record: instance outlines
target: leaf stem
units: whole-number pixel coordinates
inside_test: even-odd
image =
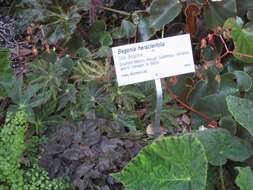
[[[219,165],[219,172],[221,184],[221,188],[222,190],[226,190],[224,179],[223,168],[222,164],[220,167]]]
[[[192,107],[186,104],[186,103],[179,99],[177,95],[175,94],[174,93],[168,86],[166,89],[166,90],[170,96],[174,99],[180,104],[187,109],[193,112],[201,117],[207,121],[210,122],[212,121],[208,116],[203,113],[200,112],[196,110]]]
[[[222,58],[229,54],[236,55],[242,57],[249,58],[253,59],[253,55],[246,54],[242,53],[229,50],[227,46],[225,41],[221,35],[219,35],[220,39],[221,39],[222,43],[224,46],[226,50],[226,52],[219,58]]]
[[[249,58],[253,59],[253,55],[246,54],[237,52],[232,51],[234,52],[230,52],[231,54],[236,55],[242,57]]]
[[[132,15],[127,12],[115,9],[103,6],[97,6],[98,8],[109,11],[120,14],[125,16],[129,16]]]

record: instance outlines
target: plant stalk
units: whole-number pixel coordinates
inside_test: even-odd
[[[98,8],[109,11],[120,14],[126,16],[130,16],[130,14],[128,12],[122,11],[115,9],[103,6],[97,6]]]
[[[226,190],[224,179],[223,169],[222,164],[219,168],[220,180],[221,184],[221,188],[222,190]]]

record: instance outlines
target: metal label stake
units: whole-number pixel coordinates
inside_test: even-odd
[[[162,108],[163,102],[163,94],[162,90],[161,79],[157,79],[155,80],[156,92],[156,105],[157,103],[156,111],[154,127],[154,134],[157,138],[160,134],[160,121]]]

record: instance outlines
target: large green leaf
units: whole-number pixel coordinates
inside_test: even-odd
[[[228,159],[235,161],[243,161],[250,157],[253,153],[253,149],[250,145],[243,142],[240,139],[236,137],[231,135],[227,130],[220,128],[216,129],[208,129],[203,131],[199,131],[195,133],[196,136],[204,146],[207,156],[209,164],[210,163],[213,165],[217,166],[224,165]]]
[[[246,167],[244,168],[240,167],[236,167],[236,168],[239,172],[239,174],[236,179],[236,183],[240,188],[240,190],[252,190],[253,188],[253,175],[251,170],[250,167]]]
[[[80,8],[73,4],[73,2],[68,1],[64,1],[60,3],[56,1],[33,1],[37,3],[29,4],[27,1],[26,5],[22,5],[24,11],[23,14],[25,13],[29,15],[27,20],[35,21],[42,24],[42,28],[49,42],[54,44],[60,41],[64,41],[65,42],[69,40],[71,36],[75,31],[77,24],[80,20],[82,16],[78,12]]]
[[[146,147],[120,172],[112,175],[118,180],[122,182],[128,190],[139,190],[143,189],[148,190],[152,190],[156,189],[163,190],[204,190],[206,186],[207,172],[207,162],[205,152],[203,146],[196,138],[191,135],[184,135],[179,137],[168,137],[159,139]]]
[[[228,96],[226,99],[227,103],[227,106],[229,111],[238,123],[247,130],[252,136],[253,134],[253,121],[252,117],[253,113],[253,102],[249,101],[251,100],[243,99],[238,97],[232,96]]]
[[[239,84],[240,84],[243,82],[240,80],[235,81],[236,77],[237,78],[235,74],[233,73],[226,73],[222,75],[221,74],[221,78],[219,94],[226,95],[224,96],[229,95],[234,95],[238,93],[239,91]]]
[[[155,29],[151,27],[149,17],[142,15],[140,15],[139,20],[140,18],[138,25],[138,33],[140,40],[141,41],[145,41],[150,39],[155,33]]]
[[[233,50],[237,53],[252,55],[253,55],[253,31],[252,27],[243,28],[243,22],[241,18],[237,17],[235,18],[231,18],[226,21],[224,25],[224,27],[228,28],[232,30],[232,38],[234,42],[235,46],[235,50]],[[235,54],[236,58],[247,63],[253,63],[253,59],[240,56]]]
[[[212,2],[208,2],[208,7],[207,5],[205,10],[204,8],[204,21],[206,25],[209,28],[214,28],[220,26],[222,26],[225,20],[230,17],[235,16],[236,16],[237,10],[236,4],[236,0],[222,0],[224,1]]]
[[[237,0],[236,3],[237,1],[238,15],[243,16],[245,16],[245,14],[248,10],[253,8],[253,1],[251,0]]]
[[[207,76],[206,80],[202,80],[198,81],[192,90],[189,100],[188,100],[191,105],[196,105],[199,101],[200,98],[213,94],[217,93],[219,89],[220,85],[220,83],[216,80],[215,79],[216,73],[215,73],[210,70],[208,70],[206,76],[207,74]]]
[[[47,39],[52,43],[56,43],[60,40],[69,40],[72,34],[74,33],[78,22],[80,21],[81,17],[77,12],[77,9],[72,8],[71,10],[70,10],[66,13],[61,13],[56,19],[54,16],[55,13],[49,13],[50,22],[44,27],[45,30],[47,35]]]
[[[103,20],[99,20],[95,22],[91,25],[91,26],[89,30],[89,41],[94,44],[98,44],[99,43],[103,46],[108,46],[112,44],[112,38],[109,32],[106,31],[106,25],[104,21]]]
[[[234,71],[233,73],[236,77],[236,79],[238,86],[240,90],[241,91],[242,91],[246,92],[250,90],[252,86],[252,80],[251,78],[246,72],[242,71]]]
[[[155,28],[156,30],[160,30],[162,26],[163,26],[169,23],[173,20],[178,16],[182,9],[182,4],[180,1],[176,0],[169,0],[171,1],[165,0],[154,0],[151,5],[150,8],[150,18],[151,26]]]
[[[124,34],[125,34],[126,38],[130,38],[134,36],[136,32],[137,27],[136,26],[136,25],[129,21],[125,19],[123,19],[121,25],[121,29]]]
[[[198,102],[194,107],[197,110],[203,113],[204,113],[212,119],[216,120],[224,116],[225,116],[229,115],[229,113],[226,106],[225,96],[224,95],[216,94],[211,94],[213,95],[206,96],[202,98],[200,98]]]
[[[215,185],[218,184],[219,180],[219,178],[218,167],[217,167],[210,165],[209,165],[208,169],[207,184],[206,190],[215,190]]]
[[[253,19],[253,6],[252,8],[248,10],[247,14],[247,18],[252,21]],[[251,23],[252,25],[252,22]]]
[[[220,127],[225,129],[229,131],[232,134],[236,134],[237,130],[237,122],[232,118],[233,117],[229,115],[229,116],[222,117],[219,121],[219,125]]]
[[[226,95],[224,95],[216,93],[217,94],[214,94],[202,97],[199,99],[196,105],[194,105],[194,109],[206,115],[209,119],[213,120],[217,120],[225,116],[229,115],[229,113],[227,109],[225,98],[226,98]],[[203,119],[203,118],[198,115],[194,113],[192,113],[192,127],[195,129],[202,125],[204,125],[206,124],[206,120]]]

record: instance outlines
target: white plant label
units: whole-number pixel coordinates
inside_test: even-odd
[[[116,72],[118,84],[120,86],[142,82],[152,80],[188,73],[195,72],[190,35],[188,34],[181,35],[143,42],[132,44],[115,47],[112,48],[113,56]]]

